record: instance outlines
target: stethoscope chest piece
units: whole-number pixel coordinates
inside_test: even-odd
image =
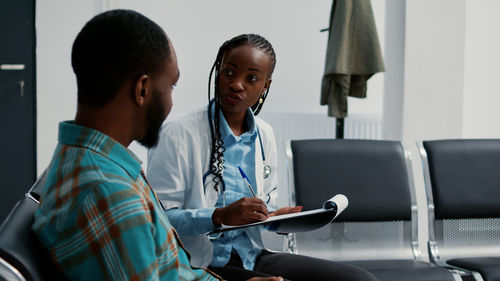
[[[259,140],[261,151],[263,163],[264,164],[263,171],[263,178],[266,179],[268,178],[272,171],[270,166],[265,163],[265,155],[263,146],[262,141],[261,134],[260,136],[260,132],[257,128],[257,132]]]
[[[267,179],[271,173],[271,167],[269,165],[265,164],[264,167],[263,171],[263,175],[264,179]]]

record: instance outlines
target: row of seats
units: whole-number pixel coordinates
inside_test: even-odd
[[[40,203],[39,191],[42,187],[45,181],[46,172],[44,172],[26,194],[15,206],[0,227],[0,281],[29,281],[66,280],[58,270],[55,265],[51,260],[49,254],[41,245],[31,227],[34,221],[34,214]]]
[[[429,232],[428,250],[431,263],[426,262],[419,251],[416,194],[412,170],[412,161],[410,153],[404,150],[400,142],[388,141],[318,139],[290,141],[287,148],[290,182],[293,186],[291,204],[303,205],[305,210],[318,208],[327,199],[338,193],[345,194],[349,199],[349,207],[331,224],[314,232],[296,233],[288,244],[292,252],[351,263],[362,267],[373,273],[380,280],[416,281],[433,280],[477,280],[496,281],[500,279],[500,140],[441,140],[420,142],[419,146],[425,175]]]
[[[323,201],[338,193],[345,194],[349,199],[349,206],[333,223],[316,231],[290,235],[289,250],[293,252],[350,263],[364,268],[371,272],[381,281],[395,280],[402,281],[481,280],[500,281],[500,205],[497,198],[500,193],[500,173],[496,173],[500,163],[500,140],[454,140],[424,141],[420,145],[426,180],[429,226],[429,250],[430,262],[424,261],[418,247],[417,214],[416,196],[413,180],[410,154],[404,150],[400,142],[360,140],[330,140],[300,140],[290,141],[287,151],[292,188],[291,203],[304,206],[304,210],[314,209],[322,205]],[[44,173],[27,194],[16,206],[0,227],[0,280],[63,280],[31,230],[33,215],[39,203],[38,191],[46,179]]]

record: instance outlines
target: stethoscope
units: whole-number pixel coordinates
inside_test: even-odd
[[[266,163],[265,151],[263,145],[261,136],[260,131],[256,123],[257,129],[257,135],[260,146],[261,153],[263,164],[263,178],[266,179],[269,177],[272,171],[271,167]],[[211,127],[213,123],[212,112],[212,105],[214,101],[213,99],[209,104],[208,107],[208,121],[210,125]],[[204,174],[203,178],[203,182],[205,182],[206,178],[210,175],[210,171],[208,171]],[[225,190],[225,186],[226,185],[222,184],[222,191],[224,194]]]
[[[265,154],[262,142],[262,137],[261,139],[260,131],[257,126],[257,133],[259,140],[261,151],[262,158],[263,162],[263,178],[266,179],[269,177],[272,171],[270,166],[266,163]]]

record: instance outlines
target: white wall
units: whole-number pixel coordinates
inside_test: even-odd
[[[71,68],[71,49],[72,43],[79,31],[90,18],[101,10],[101,0],[84,1],[45,0],[47,1],[37,1],[36,16],[37,45],[36,49],[37,61],[37,166],[39,175],[48,164],[57,142],[57,128],[60,121],[73,119],[76,109],[76,80]]]
[[[386,67],[383,117],[384,127],[383,134],[385,138],[403,140],[413,146],[414,140],[446,138],[500,138],[500,110],[500,92],[495,83],[500,74],[498,67],[500,63],[500,37],[496,35],[500,20],[494,13],[500,6],[500,2],[494,0],[484,1],[462,0],[458,1],[448,0],[444,1],[418,0],[387,0],[386,17]]]
[[[462,134],[463,99],[465,23],[465,0],[413,0],[406,3],[406,26],[404,66],[404,90],[402,139],[406,148],[410,150],[415,159],[413,168],[415,183],[417,190],[417,201],[420,219],[419,228],[419,240],[422,253],[426,254],[427,229],[427,212],[422,167],[415,142],[424,139],[449,138],[460,138]]]
[[[497,82],[500,78],[500,37],[498,34],[498,28],[500,25],[500,18],[497,13],[500,8],[500,1],[492,0],[475,1],[469,0],[466,2],[465,53],[465,64],[464,97],[463,117],[462,121],[463,125],[463,137],[468,138],[500,138],[500,89]]]
[[[65,1],[59,0],[49,0],[37,2],[38,110],[38,168],[39,174],[48,163],[56,143],[57,123],[61,120],[73,118],[76,106],[76,93],[75,80],[70,64],[70,52],[72,43],[77,33],[92,16],[106,8],[125,8],[137,10],[161,25],[172,40],[177,53],[181,75],[179,83],[174,92],[174,105],[171,118],[207,104],[207,90],[208,74],[218,49],[225,40],[242,33],[258,33],[266,37],[273,45],[277,54],[277,62],[270,93],[262,112],[326,113],[326,107],[319,106],[321,80],[326,50],[327,32],[320,33],[320,29],[328,27],[330,11],[331,0],[281,0],[269,1],[265,0],[245,1],[223,0],[194,0],[190,1],[178,0],[167,1],[159,0],[142,1],[124,0]],[[367,99],[350,99],[349,108],[350,113],[382,114],[382,106],[383,74],[377,74],[369,80]],[[371,0],[382,47],[384,43],[385,0]],[[145,161],[145,150],[134,143],[131,148]]]
[[[396,0],[387,0],[385,12],[385,51],[384,55],[386,71],[384,77],[383,113],[382,114],[382,135],[383,139],[394,140],[402,140],[403,118],[404,87],[405,63],[406,13],[406,1]]]
[[[302,0],[270,1],[265,0],[245,1],[224,0],[206,1],[201,0],[195,1],[149,1],[147,5],[142,2],[130,0],[114,0],[112,8],[129,8],[137,10],[152,18],[164,28],[174,43],[179,59],[181,78],[175,91],[173,113],[184,113],[207,103],[207,87],[208,73],[219,47],[225,40],[242,33],[259,33],[268,39],[273,45],[277,54],[277,64],[271,87],[271,93],[264,108],[265,112],[326,112],[326,107],[319,106],[319,97],[328,32],[319,33],[320,29],[328,27],[331,0],[306,1]],[[382,89],[381,79],[374,77],[374,81],[377,93],[362,101],[352,101],[351,112],[381,113]],[[383,36],[384,10],[384,0],[374,0],[374,5],[378,24]]]
[[[404,83],[405,98],[403,108],[403,140],[412,142],[415,140],[433,138],[459,138],[462,134],[462,125],[464,65],[465,19],[465,0],[444,0],[440,1],[426,0],[412,1],[407,1],[405,56],[405,66]]]

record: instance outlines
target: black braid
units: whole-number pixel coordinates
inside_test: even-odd
[[[215,184],[215,188],[217,191],[221,183],[223,190],[225,185],[223,178],[223,155],[225,150],[223,140],[221,139],[220,126],[220,117],[221,111],[218,99],[219,99],[219,85],[218,80],[220,67],[223,55],[229,50],[242,45],[249,45],[266,53],[271,61],[271,66],[268,77],[269,79],[272,75],[276,64],[276,56],[272,45],[262,36],[255,34],[242,34],[231,39],[223,43],[218,52],[214,63],[210,71],[208,83],[208,97],[209,105],[208,112],[212,142],[211,147],[210,171],[214,176],[213,181]],[[262,103],[256,102],[251,108],[256,117],[260,111],[269,92],[269,86],[266,91],[261,97],[263,101]],[[212,102],[211,92],[212,76],[214,74],[214,97]],[[214,119],[212,124],[211,113],[212,105],[214,105]]]

